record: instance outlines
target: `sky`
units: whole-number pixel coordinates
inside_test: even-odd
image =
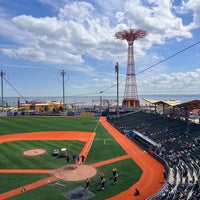
[[[134,41],[134,49],[135,69],[138,94],[200,94],[200,1],[194,0],[89,0],[81,1],[65,0],[0,0],[0,70],[4,73],[3,90],[3,96],[8,97],[21,96],[25,97],[36,96],[63,96],[63,86],[66,96],[88,96],[97,95],[112,96],[116,95],[116,81],[115,64],[119,62],[119,95],[123,97],[125,85],[127,64],[127,54],[128,46],[127,41],[115,39],[115,33],[132,28],[144,30],[148,33],[146,37]],[[61,74],[63,69],[65,73],[64,84]]]

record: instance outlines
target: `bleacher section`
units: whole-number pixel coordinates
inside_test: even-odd
[[[109,122],[123,134],[124,134],[137,144],[157,158],[159,157],[165,161],[166,161],[168,168],[168,187],[163,190],[162,193],[157,194],[150,199],[188,199],[192,200],[198,199],[196,196],[200,191],[195,189],[195,183],[200,182],[200,124],[193,123],[189,122],[179,119],[174,119],[170,117],[154,113],[150,113],[143,111],[138,111],[136,112],[132,112],[119,117],[115,117],[108,119]]]

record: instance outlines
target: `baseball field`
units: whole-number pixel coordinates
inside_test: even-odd
[[[11,199],[22,200],[20,199],[42,200],[89,199],[141,199],[145,199],[158,191],[163,184],[163,166],[148,154],[138,147],[132,142],[113,127],[103,117],[99,118],[93,117],[89,118],[73,117],[0,117],[0,199]],[[65,157],[51,155],[54,149],[62,149],[65,148],[69,158],[68,162]],[[112,173],[112,168],[117,168],[118,179],[116,184],[114,184]],[[106,180],[104,190],[102,187],[99,175],[102,171]],[[140,196],[134,196],[134,191],[136,187],[140,190]],[[88,190],[86,188],[86,179],[90,177],[90,182]],[[84,162],[79,161],[79,156],[84,156]]]

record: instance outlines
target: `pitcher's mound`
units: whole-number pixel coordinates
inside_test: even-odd
[[[46,153],[46,150],[42,149],[31,149],[33,150],[28,150],[23,152],[24,155],[29,156],[36,156]]]
[[[86,165],[67,165],[62,167],[57,170],[56,169],[55,175],[57,178],[69,181],[74,181],[87,180],[85,179],[90,178],[96,175],[97,171],[96,169],[90,166]]]

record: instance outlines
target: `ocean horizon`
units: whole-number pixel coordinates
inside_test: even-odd
[[[146,99],[159,100],[172,100],[179,101],[183,103],[194,100],[200,100],[200,94],[145,94],[143,95],[139,95],[140,104],[146,104],[148,103],[144,100]],[[100,100],[100,95],[98,96],[66,96],[65,99],[65,103],[68,104],[91,104],[96,105],[94,104],[99,104]],[[33,96],[31,97],[20,97],[20,101],[22,104],[26,101],[35,100],[42,100],[46,101],[49,100],[62,102],[64,97],[60,96]],[[4,103],[6,103],[10,106],[17,106],[18,99],[19,97],[3,97]],[[117,101],[117,96],[103,96],[102,94],[102,100],[109,100],[110,104],[118,102]],[[119,96],[119,104],[121,104],[123,100],[123,96]],[[1,97],[0,102],[3,101]]]

